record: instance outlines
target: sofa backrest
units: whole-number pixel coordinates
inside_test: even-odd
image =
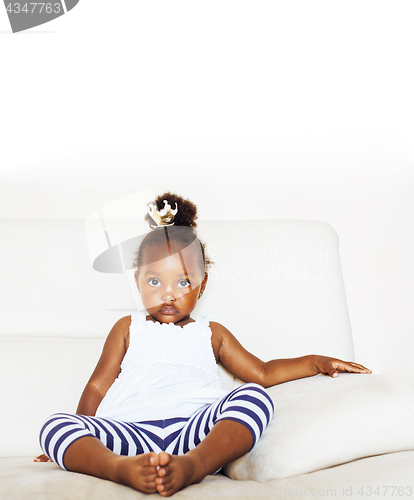
[[[117,319],[142,308],[131,271],[121,274],[104,274],[93,270],[85,235],[85,223],[81,220],[44,220],[0,219],[0,269],[2,310],[0,317],[0,397],[6,407],[0,416],[0,456],[18,456],[40,452],[37,439],[39,428],[46,417],[55,411],[75,412],[80,395],[99,357],[106,336]],[[328,223],[314,221],[271,220],[267,221],[205,221],[199,223],[198,234],[207,245],[207,252],[215,263],[210,272],[207,288],[192,317],[206,313],[232,331],[245,348],[264,360],[292,357],[315,353],[354,360],[354,352],[340,262],[337,234]],[[234,380],[221,370],[225,387],[231,388]]]

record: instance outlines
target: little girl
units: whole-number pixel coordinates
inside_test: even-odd
[[[204,245],[195,234],[197,210],[195,205],[174,194],[165,193],[149,206],[146,218],[153,230],[144,238],[135,256],[135,280],[148,316],[140,312],[120,319],[109,334],[97,365],[83,392],[75,415],[59,413],[51,416],[41,429],[40,442],[45,455],[38,457],[37,461],[53,460],[63,469],[87,474],[124,484],[143,492],[169,496],[188,485],[200,482],[207,475],[219,471],[222,467],[247,453],[254,446],[273,416],[273,402],[264,388],[285,382],[322,373],[335,377],[341,372],[371,373],[368,369],[359,364],[322,356],[310,355],[297,358],[263,362],[243,348],[229,330],[205,316],[194,320],[190,316],[206,287],[210,263]],[[246,383],[230,392],[223,390],[217,371],[217,363]]]

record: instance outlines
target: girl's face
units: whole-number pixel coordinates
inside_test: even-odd
[[[135,276],[136,283],[141,295],[143,305],[153,319],[162,323],[186,324],[197,302],[200,292],[204,291],[207,279],[200,265],[200,257],[196,248],[191,245],[182,249],[168,247],[164,244],[144,249],[143,253],[142,264]]]

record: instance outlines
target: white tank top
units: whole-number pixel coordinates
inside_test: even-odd
[[[211,340],[212,333],[209,324],[209,317],[205,315],[182,327],[169,323],[146,321],[145,313],[139,312],[131,315],[129,347],[121,364],[121,372],[102,400],[96,412],[96,416],[106,417],[129,422],[136,422],[190,416],[202,407],[224,397],[228,392],[223,389],[219,378]]]

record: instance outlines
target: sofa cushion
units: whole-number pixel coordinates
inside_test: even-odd
[[[327,500],[334,499],[365,499],[369,496],[376,499],[401,499],[408,500],[412,497],[414,461],[414,451],[405,451],[367,458],[331,468],[290,478],[275,480],[262,484],[252,481],[237,481],[231,480],[220,474],[207,476],[201,483],[190,486],[172,496],[173,500],[207,500],[211,498],[248,499],[255,497],[270,499],[298,500],[315,499]],[[54,463],[34,463],[32,457],[0,458],[0,498],[6,500],[160,500],[160,494],[144,494],[125,486],[82,474],[68,472],[61,469]],[[376,487],[378,494],[373,494]]]
[[[342,373],[335,379],[323,374],[278,385],[268,389],[275,405],[275,416],[256,445],[251,452],[227,466],[225,470],[229,478],[241,480],[253,480],[261,482],[307,473],[345,463],[359,458],[404,450],[414,450],[414,413],[388,389],[379,375]]]

